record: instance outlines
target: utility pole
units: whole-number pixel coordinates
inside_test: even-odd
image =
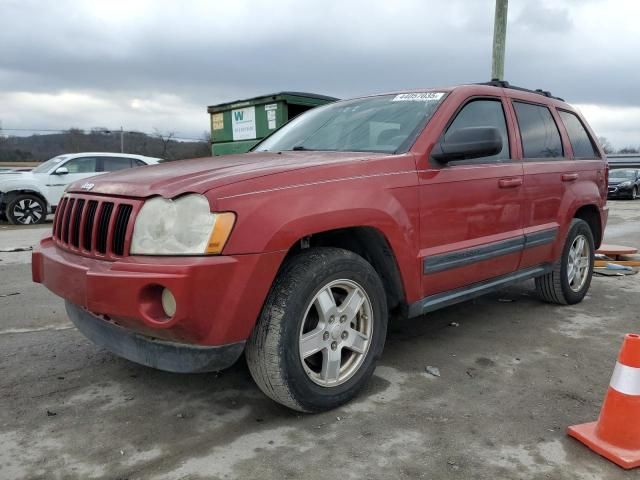
[[[124,133],[123,128],[121,125],[120,134],[120,139],[121,149],[121,153],[124,153]]]
[[[508,0],[496,0],[495,13],[493,44],[492,69],[492,80],[504,80],[504,65],[506,41],[507,15]]]

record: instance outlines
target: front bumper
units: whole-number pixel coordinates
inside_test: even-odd
[[[80,256],[60,249],[49,236],[34,250],[32,260],[33,279],[72,304],[104,317],[131,332],[157,339],[191,345],[218,346],[243,342],[248,338],[258,317],[264,301],[286,252],[249,255],[180,257],[155,257],[133,256],[114,261],[107,261]],[[174,317],[167,318],[161,306],[161,295],[164,288],[170,289],[176,300],[177,308]]]
[[[134,333],[124,328],[105,320],[67,301],[66,308],[69,317],[81,333],[97,345],[104,348],[121,357],[146,366],[166,371],[180,373],[188,373],[218,371],[229,367],[238,360],[244,349],[244,341],[221,346],[197,346],[172,342],[162,341]]]
[[[631,197],[632,193],[633,186],[625,187],[619,187],[617,186],[613,187],[609,186],[607,194],[608,198],[612,198]]]

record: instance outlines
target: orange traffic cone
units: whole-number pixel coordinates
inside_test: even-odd
[[[582,442],[594,451],[627,470],[640,466],[640,335],[634,334],[626,334],[598,421],[590,423],[568,427],[568,434]]]

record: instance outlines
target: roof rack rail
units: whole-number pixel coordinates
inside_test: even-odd
[[[552,98],[561,101],[565,101],[564,99],[553,95],[548,91],[540,89],[533,90],[521,87],[513,86],[508,81],[493,79],[488,82],[481,82],[476,85],[485,85],[511,89],[515,90],[522,91],[539,94],[549,98]]]

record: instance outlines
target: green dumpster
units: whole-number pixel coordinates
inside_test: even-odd
[[[262,139],[287,122],[298,115],[314,107],[338,100],[337,98],[317,94],[296,92],[283,92],[267,95],[210,106],[207,109],[210,116],[211,126],[211,142],[213,155],[223,155],[247,152]]]

